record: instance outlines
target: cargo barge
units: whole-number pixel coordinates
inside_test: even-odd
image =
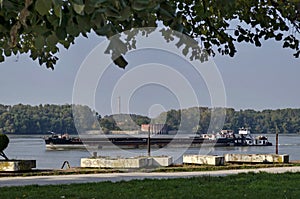
[[[53,133],[52,135],[44,138],[47,149],[53,149],[92,148],[99,148],[97,149],[106,148],[146,148],[148,144],[148,135],[129,136],[131,135],[103,135],[97,136],[77,137],[73,137],[67,134],[58,135]],[[185,135],[176,136],[172,135],[152,135],[150,139],[150,146],[160,148],[168,146],[173,147],[189,147],[212,146],[229,146],[233,139],[229,138],[220,138],[212,139],[204,138],[198,135],[191,136]]]
[[[261,136],[253,137],[251,134],[249,129],[240,129],[238,134],[234,134],[232,130],[223,130],[219,133],[215,134],[205,134],[197,135],[199,134],[187,135],[189,134],[171,135],[166,134],[164,135],[158,135],[160,134],[151,135],[150,139],[150,143],[151,147],[161,148],[164,147],[193,147],[210,146],[214,147],[227,146],[272,146],[272,143],[267,140],[269,139],[265,136]],[[92,135],[88,135],[79,137],[73,137],[67,134],[58,134],[52,133],[52,135],[44,138],[47,149],[64,149],[83,148],[81,149],[90,148],[102,149],[105,148],[124,148],[122,149],[146,148],[148,145],[148,135],[144,134],[136,135],[100,135],[96,136]]]

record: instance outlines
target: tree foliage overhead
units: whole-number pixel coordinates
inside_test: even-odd
[[[157,27],[158,22],[162,22],[166,28],[170,28],[199,40],[201,45],[211,56],[217,51],[222,54],[232,56],[236,53],[235,42],[245,42],[260,46],[262,40],[274,39],[282,42],[283,47],[293,49],[295,58],[300,55],[298,35],[300,31],[300,0],[264,0],[260,1],[254,0],[189,0],[185,1],[177,0],[166,1],[160,0],[0,0],[0,61],[4,61],[4,58],[16,54],[28,53],[33,60],[38,60],[40,65],[44,64],[49,68],[54,68],[58,57],[59,46],[69,47],[80,34],[87,37],[87,33],[92,31],[99,35],[109,38],[114,35],[134,28]],[[111,46],[117,44],[119,48],[111,48],[111,56],[115,63],[120,67],[124,68],[127,64],[122,55],[135,46],[134,37],[130,36],[131,42],[119,39],[115,42],[111,42]],[[194,51],[187,46],[183,49],[183,54],[187,54],[188,50]],[[163,30],[162,34],[168,41],[168,31]],[[196,59],[200,59],[199,55],[194,57]],[[183,46],[179,42],[178,47]]]

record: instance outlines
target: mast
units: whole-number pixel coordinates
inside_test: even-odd
[[[121,97],[119,95],[118,100],[118,114],[122,113],[121,112]]]
[[[275,153],[278,154],[278,133],[276,131],[276,146]]]

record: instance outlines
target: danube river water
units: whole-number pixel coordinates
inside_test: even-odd
[[[94,151],[80,149],[64,150],[47,150],[42,135],[9,135],[10,141],[8,148],[4,151],[10,159],[32,159],[37,160],[37,169],[60,169],[64,161],[68,161],[71,167],[76,167],[80,166],[80,159],[86,157],[90,157],[93,152],[97,152],[97,154],[102,156],[123,157],[130,157],[147,155],[147,149],[129,149],[125,150],[119,149],[101,149]],[[247,153],[251,154],[256,153],[275,153],[275,135],[268,135],[269,141],[273,143],[273,146],[245,147],[211,147],[189,148],[165,148],[159,149],[155,148],[151,150],[151,155],[170,155],[175,157],[175,163],[182,163],[182,154],[222,155],[228,153]],[[300,135],[279,135],[279,154],[290,154],[290,160],[300,160]]]

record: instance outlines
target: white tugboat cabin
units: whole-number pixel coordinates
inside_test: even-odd
[[[240,146],[272,146],[272,143],[269,142],[267,137],[262,135],[255,137],[252,136],[249,128],[240,128],[239,131],[238,135],[236,137],[235,141],[235,145]]]

